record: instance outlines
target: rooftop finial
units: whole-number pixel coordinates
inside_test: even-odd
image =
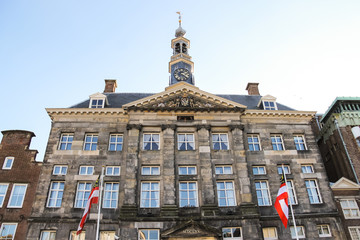
[[[180,12],[176,12],[179,16],[179,27],[181,27],[181,12],[179,11]]]
[[[175,33],[175,36],[178,37],[183,37],[186,33],[186,32],[183,28],[182,30],[181,23],[181,12],[177,12],[175,13],[179,14],[179,26]]]

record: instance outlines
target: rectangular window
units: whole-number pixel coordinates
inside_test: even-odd
[[[342,206],[343,213],[346,219],[353,218],[360,218],[359,208],[355,199],[342,199],[344,200],[340,200],[341,208]]]
[[[178,150],[194,150],[195,146],[194,139],[194,134],[178,134],[178,139],[177,137],[178,143]]]
[[[261,229],[263,230],[263,234],[264,240],[273,240],[278,239],[277,231],[276,227],[268,227]]]
[[[7,192],[8,186],[10,184],[2,183],[0,185],[0,206],[1,208],[4,202],[5,197]]]
[[[267,206],[271,205],[271,200],[270,198],[268,185],[267,181],[255,181],[255,185],[257,197],[259,207],[260,206]]]
[[[228,150],[229,148],[228,135],[226,134],[212,134],[212,141],[213,149],[216,150]]]
[[[4,223],[1,225],[0,234],[0,239],[5,240],[13,240],[15,236],[17,225],[16,223]]]
[[[138,240],[159,240],[159,230],[153,229],[139,229],[139,231]]]
[[[94,166],[80,166],[79,171],[79,175],[93,175],[94,170]]]
[[[289,196],[290,202],[292,205],[297,204],[297,200],[295,191],[294,187],[293,182],[292,180],[287,180],[287,185]]]
[[[252,167],[253,171],[253,174],[256,175],[264,175],[266,174],[266,170],[264,166],[254,166]]]
[[[260,140],[259,135],[255,134],[249,134],[247,139],[248,139],[249,152],[250,151],[260,151],[261,149]]]
[[[70,236],[69,240],[85,240],[85,233],[87,232],[83,231],[78,235],[77,234],[76,235],[77,231],[72,231],[70,232]]]
[[[53,231],[45,230],[41,232],[40,240],[55,240],[56,238],[56,231]]]
[[[120,174],[120,166],[107,166],[106,168],[105,175],[110,176],[119,176]]]
[[[115,231],[101,231],[100,234],[100,240],[112,240],[117,239],[119,238],[115,238]]]
[[[179,175],[195,175],[197,174],[196,167],[197,166],[180,166],[179,169]]]
[[[316,180],[305,180],[305,182],[309,198],[311,204],[315,204],[322,203],[322,202],[321,198],[320,193],[317,182]]]
[[[305,231],[303,226],[297,226],[297,234],[299,238],[305,238]],[[291,235],[292,239],[296,239],[296,236],[295,227],[293,226],[290,227]]]
[[[98,135],[96,134],[86,134],[85,139],[84,146],[84,150],[87,151],[93,151],[97,150],[98,139]]]
[[[91,104],[90,108],[103,108],[104,104],[104,100],[102,99],[91,99]]]
[[[88,182],[79,182],[78,185],[76,195],[74,208],[83,208],[86,206],[87,202],[88,199],[92,189],[92,183]]]
[[[278,174],[282,174],[283,172],[283,168],[285,173],[285,174],[289,174],[291,173],[289,165],[278,165],[277,168]]]
[[[58,145],[58,150],[71,150],[72,146],[72,144],[74,136],[73,134],[62,134],[60,138],[59,147]]]
[[[47,205],[47,207],[60,208],[61,206],[64,188],[65,182],[59,181],[53,181],[55,182],[51,182],[48,198]]]
[[[27,184],[14,184],[12,190],[9,202],[7,207],[10,208],[22,208],[23,203],[25,196],[27,188]]]
[[[329,225],[317,225],[317,229],[318,231],[319,237],[331,237],[331,233]]]
[[[218,206],[222,207],[225,206],[236,206],[235,193],[234,187],[234,183],[231,181],[218,181],[217,184],[217,190],[218,202]]]
[[[313,165],[302,165],[301,168],[302,173],[314,173]]]
[[[159,198],[160,196],[160,191],[159,182],[142,182],[141,185],[141,200],[140,207],[143,208],[158,208],[160,204]]]
[[[179,185],[180,207],[198,207],[198,200],[197,183],[195,182],[180,182]]]
[[[4,161],[4,163],[2,169],[6,170],[10,170],[12,167],[14,161],[14,157],[6,157]]]
[[[110,135],[109,144],[109,151],[122,151],[123,143],[123,135],[119,134],[112,134]]]
[[[160,175],[160,167],[158,166],[144,166],[143,165],[141,174],[144,175]]]
[[[283,140],[281,135],[271,135],[271,141],[273,150],[277,151],[281,151],[284,150]]]
[[[356,240],[360,239],[360,227],[349,227],[348,230],[349,228],[350,235],[352,240]]]
[[[276,110],[276,106],[275,102],[271,101],[263,101],[264,109],[265,110]]]
[[[104,189],[104,193],[103,208],[117,208],[118,198],[119,187],[119,183],[105,183]]]
[[[230,174],[234,173],[232,171],[232,166],[226,165],[222,166],[216,166],[215,169],[216,174],[220,175],[221,174]]]
[[[67,174],[67,170],[69,168],[65,165],[54,165],[53,174],[54,175],[65,175]]]
[[[160,135],[158,134],[144,134],[143,137],[143,150],[159,150],[160,148]]]
[[[239,227],[225,227],[227,228],[222,228],[222,235],[223,239],[229,240],[227,239],[238,240],[242,240],[242,229]]]
[[[306,144],[305,143],[305,139],[303,135],[294,135],[294,141],[296,148],[296,150],[300,150],[299,151],[303,150],[307,150]]]

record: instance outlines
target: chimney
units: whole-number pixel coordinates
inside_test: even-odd
[[[260,95],[258,87],[259,83],[248,83],[246,89],[248,91],[248,95]]]
[[[117,84],[115,79],[105,79],[105,86],[104,93],[114,93],[116,88],[117,88]]]

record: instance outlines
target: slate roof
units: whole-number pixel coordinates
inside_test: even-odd
[[[108,101],[109,105],[106,105],[105,108],[122,108],[123,105],[149,96],[156,94],[154,93],[102,93],[107,96]],[[262,96],[258,95],[231,95],[219,94],[215,94],[215,95],[238,103],[247,106],[248,109],[259,109],[257,106]],[[89,108],[89,99],[70,107],[71,108]],[[277,103],[278,110],[295,110],[291,108],[279,103]]]

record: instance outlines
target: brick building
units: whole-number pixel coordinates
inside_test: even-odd
[[[283,164],[287,175],[299,234],[309,239],[345,239],[339,217],[326,174],[310,123],[316,112],[297,111],[277,102],[275,97],[269,95],[261,96],[258,87],[258,83],[249,83],[246,88],[248,95],[235,95],[213,94],[199,89],[195,84],[193,73],[193,63],[189,54],[190,42],[185,36],[185,31],[179,26],[171,43],[173,51],[169,65],[170,81],[164,91],[159,93],[116,93],[117,80],[105,80],[105,92],[92,94],[88,99],[69,108],[47,108],[52,124],[41,177],[31,218],[32,223],[29,230],[28,239],[45,239],[49,236],[58,239],[75,239],[74,233],[77,228],[92,185],[105,165],[103,200],[101,212],[100,239],[113,239],[116,234],[121,239],[172,239],[290,239],[294,234],[291,220],[288,229],[284,228],[273,206],[280,184],[279,180]],[[93,208],[84,230],[78,239],[95,239],[97,208]]]
[[[18,130],[9,130],[7,131],[2,131],[3,137],[0,146],[0,222],[1,226],[0,233],[0,239],[9,239],[22,240],[26,239],[26,235],[28,227],[28,221],[35,196],[36,190],[42,164],[35,161],[37,150],[31,150],[29,149],[32,137],[35,136],[33,132]]]

